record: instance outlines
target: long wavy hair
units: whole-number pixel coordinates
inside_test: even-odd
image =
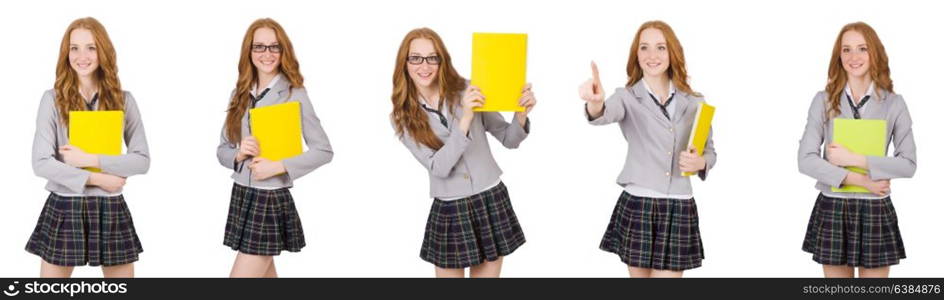
[[[393,89],[391,97],[393,108],[390,116],[394,124],[397,135],[401,137],[407,132],[418,144],[422,144],[432,149],[437,150],[443,146],[443,142],[434,134],[429,124],[427,115],[421,106],[416,87],[407,70],[407,61],[411,42],[416,39],[427,39],[432,41],[435,51],[441,59],[436,77],[440,93],[447,103],[447,108],[451,110],[459,100],[460,95],[465,86],[465,81],[457,72],[452,65],[450,56],[442,40],[437,33],[428,28],[419,28],[411,31],[403,38],[397,54],[393,76]]]
[[[630,49],[629,59],[626,67],[628,78],[627,86],[631,86],[641,80],[644,74],[642,69],[638,61],[638,51],[641,35],[644,30],[651,28],[660,30],[665,38],[669,55],[669,60],[670,66],[666,72],[669,78],[677,89],[694,96],[702,96],[698,93],[693,91],[688,82],[688,78],[683,49],[677,37],[672,29],[667,23],[657,20],[644,22],[639,28],[636,33]]]
[[[98,106],[99,110],[124,110],[124,96],[117,74],[116,53],[112,43],[103,25],[92,17],[76,19],[69,25],[64,34],[61,42],[58,61],[56,67],[56,77],[54,85],[55,95],[55,104],[59,112],[61,122],[67,125],[69,121],[69,112],[87,110],[85,103],[79,92],[79,82],[78,75],[71,66],[69,57],[71,41],[71,33],[77,29],[87,29],[93,34],[99,67],[92,73],[99,85]]]
[[[828,81],[825,89],[827,96],[827,104],[828,111],[826,120],[833,118],[840,114],[840,104],[842,99],[843,91],[848,81],[848,76],[842,65],[841,55],[842,47],[842,37],[846,32],[853,31],[862,34],[865,40],[869,58],[869,67],[868,74],[872,81],[878,88],[875,93],[888,92],[893,94],[893,85],[890,75],[890,71],[888,63],[888,58],[884,47],[877,34],[872,27],[863,22],[856,22],[845,25],[840,31],[835,41],[828,70]],[[879,95],[877,95],[879,100],[883,98]]]
[[[278,42],[282,49],[280,55],[279,70],[290,83],[291,88],[303,88],[304,78],[300,72],[299,65],[290,40],[284,29],[275,20],[268,18],[263,18],[255,21],[251,24],[244,35],[238,67],[239,73],[235,91],[228,106],[225,127],[226,136],[230,143],[238,144],[242,138],[241,123],[242,119],[250,105],[250,93],[252,86],[258,79],[258,72],[252,63],[251,50],[254,33],[261,28],[268,28],[274,31]]]

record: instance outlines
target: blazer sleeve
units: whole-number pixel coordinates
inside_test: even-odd
[[[32,167],[35,175],[60,185],[64,186],[74,193],[80,194],[84,192],[86,183],[91,173],[83,169],[73,167],[62,162],[57,159],[58,151],[57,130],[58,126],[63,126],[54,103],[55,96],[52,91],[48,91],[42,97],[37,115],[36,128],[32,149]]]
[[[703,153],[703,157],[706,161],[706,165],[705,169],[699,171],[698,175],[701,180],[706,180],[708,172],[712,169],[715,164],[717,159],[717,154],[713,142],[713,128],[709,128],[709,132],[708,136]]]
[[[237,170],[239,162],[234,161],[237,153],[238,153],[238,145],[239,141],[235,142],[235,143],[228,140],[226,133],[226,129],[225,118],[220,136],[220,141],[218,145],[216,154],[219,162],[222,166],[235,171]],[[235,94],[235,90],[234,90],[228,99],[232,99],[233,95]]]
[[[509,123],[505,121],[504,117],[498,112],[483,112],[478,114],[482,119],[485,130],[501,142],[503,146],[509,149],[516,149],[524,139],[528,136],[530,127],[530,119],[526,118],[524,127],[520,125],[518,114],[514,114],[513,120]]]
[[[471,139],[459,129],[459,126],[451,126],[449,135],[443,142],[443,146],[437,151],[415,141],[411,136],[409,132],[404,132],[400,138],[400,140],[420,163],[429,171],[432,176],[442,178],[448,178],[454,167],[467,149],[471,143]]]
[[[612,95],[605,100],[602,115],[594,119],[590,115],[585,103],[585,115],[591,125],[604,125],[616,122],[620,122],[625,116],[626,112],[625,105],[623,101],[624,95],[623,96],[624,91],[618,88]]]
[[[142,120],[136,101],[130,93],[126,92],[124,96],[125,98],[124,137],[128,153],[120,155],[99,155],[100,166],[103,172],[122,177],[128,177],[133,175],[144,174],[148,171],[150,160],[148,145]]]
[[[912,120],[908,109],[904,101],[900,96],[889,100],[895,101],[894,105],[896,107],[892,124],[892,136],[895,149],[894,156],[889,157],[885,156],[866,156],[869,170],[869,175],[872,180],[878,180],[898,178],[909,178],[913,176],[916,170],[916,147],[912,130]]]
[[[293,98],[297,98],[300,103],[302,116],[302,133],[308,150],[301,154],[282,161],[289,176],[292,180],[297,179],[326,164],[332,160],[333,156],[333,150],[326,134],[315,112],[305,89],[301,88],[293,91]]]
[[[825,93],[817,93],[812,102],[808,112],[808,117],[806,126],[802,136],[799,142],[798,155],[798,167],[800,172],[832,187],[840,187],[842,183],[849,171],[844,168],[833,165],[823,158],[821,150],[825,137]]]
[[[226,136],[226,130],[225,123],[220,135],[220,142],[217,148],[217,157],[220,164],[225,167],[236,171],[238,164],[235,160],[236,155],[238,151],[236,143],[231,143]]]

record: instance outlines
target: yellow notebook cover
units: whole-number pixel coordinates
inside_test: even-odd
[[[518,105],[522,89],[526,82],[527,38],[527,34],[479,33],[474,33],[472,45],[472,74],[471,84],[480,88],[485,98],[485,104],[473,111],[524,111],[524,107]]]
[[[122,151],[123,133],[123,123],[124,115],[123,111],[69,111],[69,136],[70,144],[77,147],[86,153],[108,155],[120,155]],[[93,172],[101,172],[100,168],[83,168]]]
[[[704,102],[700,102],[698,107],[689,140],[688,145],[695,148],[699,156],[703,155],[705,146],[708,138],[712,120],[716,108]],[[682,176],[690,176],[696,174],[689,172],[683,172]]]
[[[300,102],[295,101],[285,103],[250,109],[250,123],[252,134],[258,141],[260,149],[260,156],[273,161],[277,161],[292,157],[302,153],[302,136]]]
[[[887,123],[885,120],[863,119],[848,119],[836,118],[833,122],[833,141],[847,148],[854,153],[870,156],[886,156],[886,135]],[[832,188],[832,192],[839,192],[850,193],[854,192],[863,193],[869,193],[869,191],[863,187],[851,185],[845,185],[840,188]],[[867,174],[867,171],[859,168],[851,167],[847,167],[848,170],[858,173]]]

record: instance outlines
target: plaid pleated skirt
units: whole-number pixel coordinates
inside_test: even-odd
[[[703,246],[699,231],[697,209],[694,199],[673,199],[637,197],[623,191],[617,203],[600,245],[601,249],[618,255],[623,262],[632,267],[679,271],[700,267],[704,257]]]
[[[298,252],[306,245],[301,222],[292,197],[288,188],[269,190],[248,187],[233,183],[229,212],[225,229],[224,244],[237,251],[248,254],[270,256],[280,255],[281,251]]]
[[[526,242],[524,235],[511,204],[507,190],[503,182],[481,193],[457,200],[445,201],[434,199],[428,219],[420,255],[422,259],[441,268],[464,268],[495,260],[510,254]]]
[[[41,257],[45,261],[58,266],[112,266],[126,264],[137,261],[143,249],[135,230],[130,212],[122,195],[114,196],[86,196],[68,197],[50,193],[26,247],[26,251]]]
[[[879,199],[849,199],[828,197],[820,193],[810,218],[802,249],[806,252],[813,254],[813,260],[823,265],[843,265],[855,267],[876,268],[898,264],[900,259],[906,258],[903,242],[897,222],[897,216],[890,197]]]

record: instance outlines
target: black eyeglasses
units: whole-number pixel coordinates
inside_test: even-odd
[[[441,57],[437,56],[438,55],[434,55],[432,56],[425,56],[427,57],[419,56],[408,56],[407,61],[411,64],[415,65],[419,65],[423,63],[424,61],[431,65],[439,65],[441,61]]]
[[[281,53],[282,49],[282,46],[277,44],[272,45],[254,44],[251,47],[251,51],[255,53],[262,53],[266,51],[267,50],[272,53]]]

